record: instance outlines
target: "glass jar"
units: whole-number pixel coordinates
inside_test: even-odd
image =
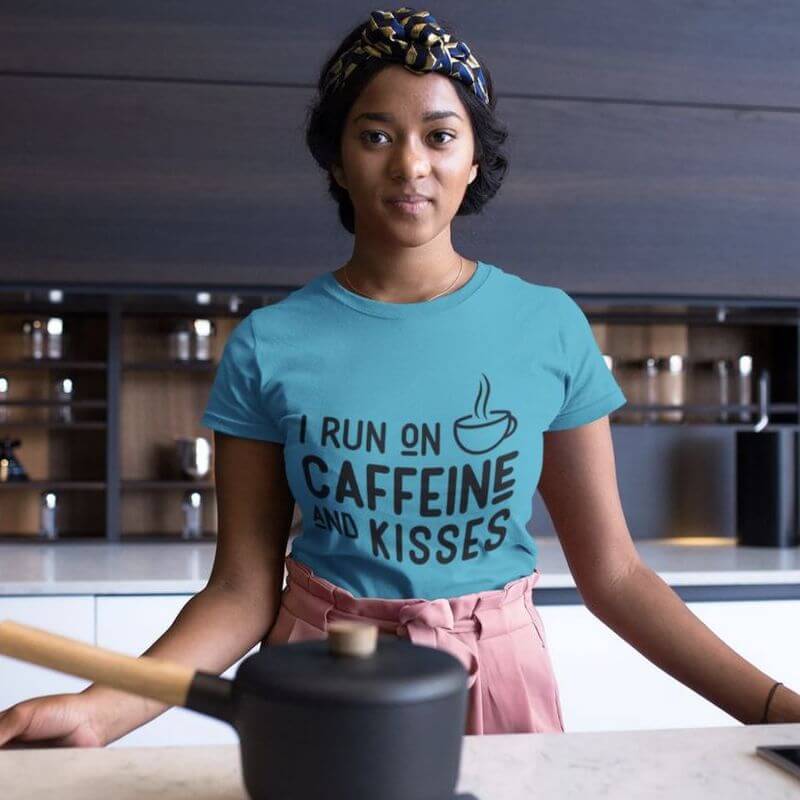
[[[708,406],[724,406],[731,403],[731,375],[733,368],[733,361],[725,358],[692,360],[689,371],[689,388],[688,393],[690,402]],[[724,408],[711,408],[706,410],[694,412],[698,419],[715,422],[727,422],[730,418],[730,412]]]
[[[38,360],[44,358],[45,354],[45,335],[46,329],[44,321],[40,319],[24,320],[22,327],[24,339],[23,349],[24,358]]]
[[[0,422],[5,423],[9,422],[9,408],[6,404],[9,399],[10,382],[6,376],[0,375]]]
[[[169,358],[176,361],[187,361],[191,359],[191,349],[192,331],[190,323],[184,320],[176,324],[169,336]]]
[[[70,403],[74,400],[74,382],[70,377],[55,380],[54,391],[55,399],[61,402],[59,405],[53,407],[52,419],[57,422],[66,423],[70,423],[74,422],[73,413],[73,409]]]
[[[198,360],[202,360],[206,361],[211,359],[211,348],[212,338],[215,333],[215,326],[212,320],[206,319],[195,319],[192,324],[194,336],[194,357]]]
[[[751,355],[746,354],[742,354],[735,361],[736,393],[736,402],[741,405],[753,404],[752,378],[753,366],[753,359]],[[753,418],[753,411],[743,409],[738,414],[739,420],[745,422],[751,422]]]
[[[46,351],[48,359],[61,359],[63,356],[63,341],[64,337],[63,322],[62,318],[55,317],[47,318],[46,325],[46,330],[47,334],[46,343]]]
[[[655,377],[657,404],[683,406],[686,401],[686,381],[685,358],[679,354],[673,354],[656,359],[656,368]],[[657,419],[666,422],[679,422],[683,420],[685,412],[681,409],[664,409],[657,412]]]

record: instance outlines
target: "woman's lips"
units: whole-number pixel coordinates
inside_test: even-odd
[[[403,213],[413,215],[417,215],[426,209],[430,205],[430,200],[425,199],[411,202],[405,201],[387,201],[389,206]]]

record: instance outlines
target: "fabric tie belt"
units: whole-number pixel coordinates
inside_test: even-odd
[[[531,685],[530,665],[522,662],[536,660],[547,667],[542,673],[545,681],[550,681],[549,663],[539,619],[533,605],[532,590],[541,575],[538,571],[509,583],[502,589],[432,600],[412,599],[360,598],[316,575],[304,564],[288,557],[286,562],[289,575],[288,590],[282,600],[304,630],[293,632],[291,639],[307,638],[315,633],[322,639],[331,620],[348,620],[372,623],[382,632],[409,639],[414,644],[436,648],[448,652],[461,662],[468,675],[467,686],[471,693],[471,715],[475,726],[483,726],[484,703],[489,703],[490,713],[501,716],[505,730],[532,730],[530,702],[503,702],[499,709],[499,687]],[[528,649],[515,645],[509,634],[523,628],[528,630],[514,635],[522,637]],[[541,654],[530,659],[531,648]],[[308,630],[303,623],[313,627],[317,632]]]

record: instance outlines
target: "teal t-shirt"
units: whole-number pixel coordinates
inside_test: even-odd
[[[582,308],[561,288],[533,283],[480,260],[472,277],[457,290],[428,302],[392,303],[367,298],[345,289],[330,271],[322,274],[276,303],[256,309],[238,323],[226,343],[201,424],[226,434],[283,443],[287,479],[303,518],[303,530],[292,542],[292,556],[326,579],[360,597],[437,599],[498,588],[533,572],[537,562],[536,542],[527,529],[542,465],[543,432],[575,427],[599,418],[624,405],[627,400],[605,362]]]

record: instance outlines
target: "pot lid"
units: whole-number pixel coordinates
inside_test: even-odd
[[[373,653],[366,655],[347,655],[334,652],[328,639],[270,645],[244,659],[237,671],[235,679],[236,686],[270,700],[353,705],[378,704],[402,704],[436,700],[466,690],[467,671],[455,656],[442,650],[417,644],[391,635],[380,635]]]

